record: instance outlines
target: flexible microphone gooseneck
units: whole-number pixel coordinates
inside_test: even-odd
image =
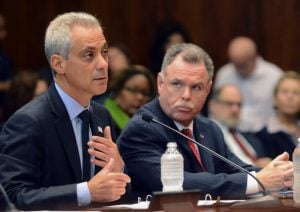
[[[260,181],[250,172],[244,168],[233,162],[224,157],[216,152],[212,150],[200,143],[189,137],[177,130],[155,119],[151,116],[147,114],[143,114],[142,117],[143,120],[149,123],[152,122],[160,125],[184,137],[203,149],[226,163],[242,172],[247,174],[251,176],[259,184],[262,189],[263,197],[267,197],[258,202],[258,201],[253,200],[255,201],[250,202],[245,204],[246,203],[241,202],[235,205],[242,207],[248,207],[253,204],[254,205],[259,206],[256,204],[261,203],[261,207],[267,208],[268,207],[277,207],[281,205],[283,205],[279,202],[278,198],[274,197],[271,195],[269,195],[270,193]],[[268,201],[267,205],[265,202]]]
[[[3,187],[1,183],[0,184],[0,188],[1,192],[3,195],[5,201],[7,205],[7,209],[9,209],[6,211],[13,212],[18,211],[15,206],[9,199],[6,193],[6,192]]]

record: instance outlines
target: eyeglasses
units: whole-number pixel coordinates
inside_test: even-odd
[[[145,97],[149,97],[152,95],[148,92],[143,90],[138,89],[140,88],[124,87],[124,89],[135,95],[141,94],[142,95]]]
[[[223,100],[217,99],[217,103],[218,101],[219,103],[224,105],[224,106],[229,107],[238,106],[236,107],[240,108],[242,107],[242,103],[240,102],[235,102]]]

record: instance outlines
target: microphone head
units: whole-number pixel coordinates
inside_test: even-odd
[[[153,117],[151,115],[143,114],[142,117],[143,120],[147,122],[151,122],[153,119]]]

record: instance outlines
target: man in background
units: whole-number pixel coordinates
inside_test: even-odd
[[[240,119],[240,115],[241,109],[243,102],[242,96],[239,90],[236,86],[228,84],[229,85],[224,85],[216,89],[212,92],[211,98],[208,105],[210,118],[218,124],[223,133],[225,142],[231,151],[236,155],[244,162],[250,164],[263,168],[272,160],[265,157],[266,153],[262,143],[253,133],[249,132],[245,132],[241,133],[237,128]]]
[[[232,84],[237,86],[241,91],[243,98],[243,103],[239,125],[239,129],[243,131],[259,131],[264,125],[266,120],[275,114],[274,113],[272,102],[272,96],[275,84],[283,73],[281,69],[275,65],[264,60],[258,54],[256,45],[253,40],[247,37],[236,37],[229,43],[228,50],[228,55],[230,62],[222,67],[217,72],[214,87],[217,88],[225,84]]]

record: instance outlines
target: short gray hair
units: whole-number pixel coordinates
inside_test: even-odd
[[[101,31],[102,29],[100,22],[93,16],[87,13],[81,12],[68,12],[70,13],[65,13],[56,17],[53,21],[51,21],[46,31],[44,47],[45,47],[45,53],[48,60],[50,63],[50,59],[53,54],[58,54],[67,59],[71,45],[71,35],[70,31],[74,26],[93,27],[99,27]]]
[[[185,62],[193,64],[198,64],[203,63],[205,66],[208,72],[210,79],[212,79],[214,74],[214,67],[213,62],[209,55],[200,47],[194,44],[188,43],[180,43],[182,44],[177,44],[170,47],[167,51],[164,57],[162,67],[160,72],[165,73],[166,70],[169,65],[173,62],[177,55],[180,55]]]

